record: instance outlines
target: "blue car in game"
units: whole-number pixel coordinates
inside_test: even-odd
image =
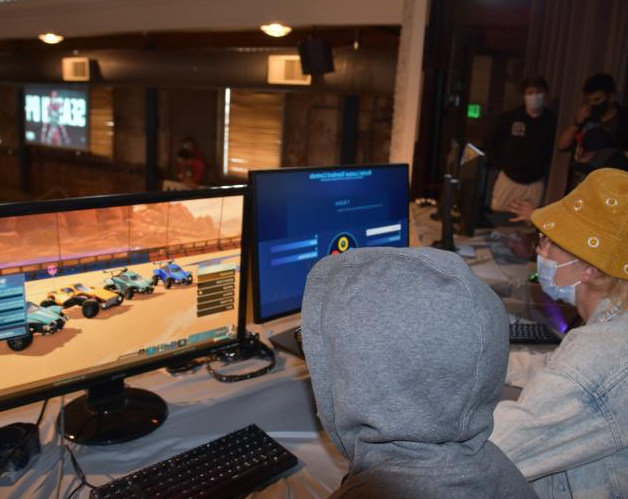
[[[158,268],[154,270],[154,274],[152,278],[152,285],[156,287],[160,280],[164,283],[164,287],[168,289],[174,284],[183,284],[188,285],[192,284],[193,280],[192,274],[188,271],[183,270],[181,267],[172,260],[170,260],[163,262],[154,262],[155,265],[158,265]]]

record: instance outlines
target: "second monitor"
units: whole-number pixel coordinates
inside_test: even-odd
[[[408,246],[408,205],[409,183],[407,164],[315,168],[288,168],[251,172],[249,180],[252,191],[254,216],[253,239],[253,282],[255,322],[263,322],[300,311],[307,274],[316,262],[325,256],[360,247],[393,246],[401,247]]]

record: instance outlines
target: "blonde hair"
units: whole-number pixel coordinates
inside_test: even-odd
[[[594,291],[604,295],[609,298],[613,306],[617,306],[622,310],[628,310],[628,280],[620,279],[609,275],[598,269],[599,275],[588,283],[588,286]]]

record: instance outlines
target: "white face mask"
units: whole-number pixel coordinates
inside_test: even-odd
[[[570,265],[578,261],[577,259],[559,265],[556,261],[537,255],[537,263],[538,281],[543,291],[555,301],[561,300],[574,306],[576,305],[576,297],[575,293],[576,287],[581,281],[565,286],[557,286],[554,281],[555,275],[558,268]]]
[[[544,105],[544,94],[528,94],[524,95],[524,101],[526,110],[530,111],[537,112],[543,109]]]

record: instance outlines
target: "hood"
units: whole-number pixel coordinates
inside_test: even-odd
[[[508,319],[501,301],[469,268],[457,254],[429,248],[364,248],[325,258],[318,262],[308,275],[302,310],[302,338],[321,423],[336,445],[352,463],[352,471],[401,460],[419,467],[449,466],[461,460],[472,460],[483,448],[492,430],[492,413],[501,393],[507,366],[508,344]]]
[[[52,306],[47,308],[43,307],[38,308],[37,310],[28,314],[28,320],[32,322],[39,322],[43,324],[58,320],[60,318],[60,314],[54,310],[50,310],[53,308]],[[60,307],[55,307],[55,308],[60,310]]]

